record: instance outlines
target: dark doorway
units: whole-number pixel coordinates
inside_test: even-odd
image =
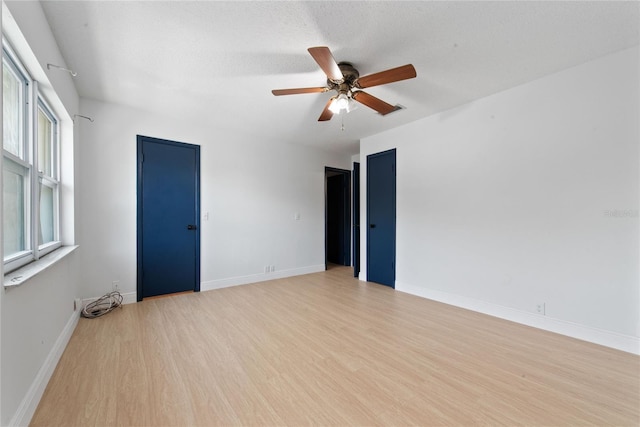
[[[325,235],[326,263],[330,263],[347,266],[351,266],[351,260],[350,243],[351,239],[350,226],[350,171],[326,167],[325,169],[326,213]]]
[[[396,149],[391,150],[367,156],[367,280],[389,286],[395,287],[395,260],[396,238]]]
[[[200,146],[141,136],[137,136],[138,165],[137,262],[137,301],[147,297],[179,292],[200,290],[200,243],[199,222]]]
[[[360,272],[360,163],[354,161],[353,166],[353,226],[353,259],[354,277],[358,277]]]

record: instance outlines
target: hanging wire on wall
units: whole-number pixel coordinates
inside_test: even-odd
[[[70,69],[66,68],[56,65],[48,63],[47,65],[47,69],[49,69],[53,68],[65,71],[71,74],[71,76],[76,77],[77,75],[78,74],[74,71]]]
[[[82,115],[74,114],[75,115],[73,117],[75,122],[75,118],[79,117],[90,121],[90,122],[94,122],[94,120],[90,117]]]

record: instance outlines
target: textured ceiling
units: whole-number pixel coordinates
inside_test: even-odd
[[[230,129],[244,137],[311,145],[355,154],[361,138],[395,127],[639,43],[640,2],[397,2],[298,2],[74,1],[42,1],[43,8],[67,64],[78,73],[75,82],[80,96],[146,109],[181,118],[187,116],[220,129]],[[316,122],[331,93],[311,94],[274,97],[270,89],[325,85],[326,78],[307,51],[307,47],[329,45],[337,61],[350,61],[364,75],[409,63],[416,67],[418,78],[367,89],[370,94],[407,108],[383,117],[363,105],[346,115],[335,116],[330,122]]]

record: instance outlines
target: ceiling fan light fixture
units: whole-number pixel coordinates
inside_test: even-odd
[[[347,112],[349,111],[349,100],[348,96],[344,93],[340,93],[337,97],[335,97],[329,108],[333,114],[339,114],[343,110]]]

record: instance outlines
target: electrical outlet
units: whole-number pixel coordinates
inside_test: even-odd
[[[112,281],[112,291],[117,292],[119,292],[119,280],[116,280]]]
[[[270,271],[270,267],[269,266],[265,266],[264,268],[264,272],[267,273]]]
[[[270,272],[274,272],[275,270],[275,266],[273,265],[271,266],[270,267]]]
[[[540,314],[545,315],[545,303],[543,302],[541,303],[537,303],[536,306],[536,312]]]

